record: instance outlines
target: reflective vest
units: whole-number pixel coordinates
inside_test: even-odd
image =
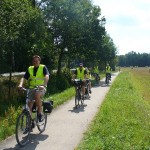
[[[110,66],[106,66],[106,73],[110,73],[111,71],[111,70]]]
[[[90,79],[91,79],[91,75],[89,70],[87,70],[87,78]]]
[[[84,74],[85,68],[82,68],[81,72],[79,68],[77,68],[77,79],[82,79],[83,81],[84,77]]]
[[[44,77],[43,71],[44,65],[42,65],[40,64],[37,70],[36,75],[35,77],[34,74],[34,66],[30,66],[28,69],[28,71],[30,75],[29,79],[28,80],[29,89],[30,88],[34,88],[35,86],[44,85],[45,75]]]
[[[94,73],[99,73],[98,66],[95,66],[94,69]]]

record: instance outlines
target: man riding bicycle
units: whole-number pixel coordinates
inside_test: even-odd
[[[82,98],[84,101],[85,89],[86,80],[87,76],[86,78],[87,73],[86,69],[83,67],[83,63],[80,63],[79,66],[75,71],[73,75],[72,80],[77,79],[83,80],[82,81]]]
[[[41,60],[40,56],[36,55],[35,54],[32,58],[32,60],[33,66],[30,66],[25,73],[23,79],[22,77],[20,83],[18,87],[20,89],[22,88],[25,81],[26,80],[27,80],[29,88],[31,89],[29,93],[29,102],[28,104],[31,111],[33,106],[34,101],[32,100],[35,100],[36,105],[38,109],[38,114],[39,122],[42,122],[43,118],[42,110],[42,106],[41,97],[45,95],[48,81],[49,79],[49,75],[50,75],[48,70],[46,66],[42,64],[40,64]],[[38,90],[36,90],[33,88],[37,87],[38,85]]]
[[[109,64],[107,64],[106,69],[106,77],[109,76],[110,76],[110,81],[111,79],[111,66],[110,68]]]

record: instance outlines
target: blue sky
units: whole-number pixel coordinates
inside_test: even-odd
[[[118,49],[118,53],[119,55],[123,55],[131,51],[133,51],[141,53],[150,53],[150,0],[92,0],[93,4],[96,5],[100,6],[101,10],[101,16],[105,16],[106,20],[106,25],[105,25],[107,33],[109,34],[112,39],[113,39],[114,43]]]

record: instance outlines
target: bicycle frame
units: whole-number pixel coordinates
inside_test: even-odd
[[[75,105],[76,109],[79,104],[79,102],[80,100],[82,105],[83,103],[83,101],[81,97],[81,92],[82,84],[82,80],[78,79],[74,79],[74,84],[76,92],[75,97]]]

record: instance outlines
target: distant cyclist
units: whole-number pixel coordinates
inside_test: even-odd
[[[82,99],[84,99],[85,91],[85,85],[87,76],[87,72],[85,68],[83,67],[83,63],[80,63],[79,66],[75,71],[72,77],[72,79],[78,79],[82,80]]]
[[[85,68],[87,72],[87,79],[89,79],[89,93],[92,93],[91,88],[92,88],[91,83],[91,73],[87,67]]]
[[[39,122],[41,122],[43,117],[42,111],[42,107],[41,96],[44,96],[46,92],[47,85],[49,78],[49,72],[46,66],[42,64],[40,64],[41,60],[40,56],[36,55],[35,54],[32,58],[32,60],[33,66],[30,66],[27,70],[23,78],[22,77],[19,85],[18,88],[22,88],[25,81],[26,80],[28,81],[28,85],[31,90],[30,91],[29,96],[29,100],[30,100],[28,104],[30,109],[31,110],[32,110],[33,104],[33,100],[35,100],[36,105],[38,108],[38,112]],[[39,87],[39,90],[37,91],[33,89],[37,86]]]
[[[106,76],[109,75],[110,77],[110,81],[111,79],[111,68],[109,64],[107,62],[106,68],[105,72],[106,70]]]

